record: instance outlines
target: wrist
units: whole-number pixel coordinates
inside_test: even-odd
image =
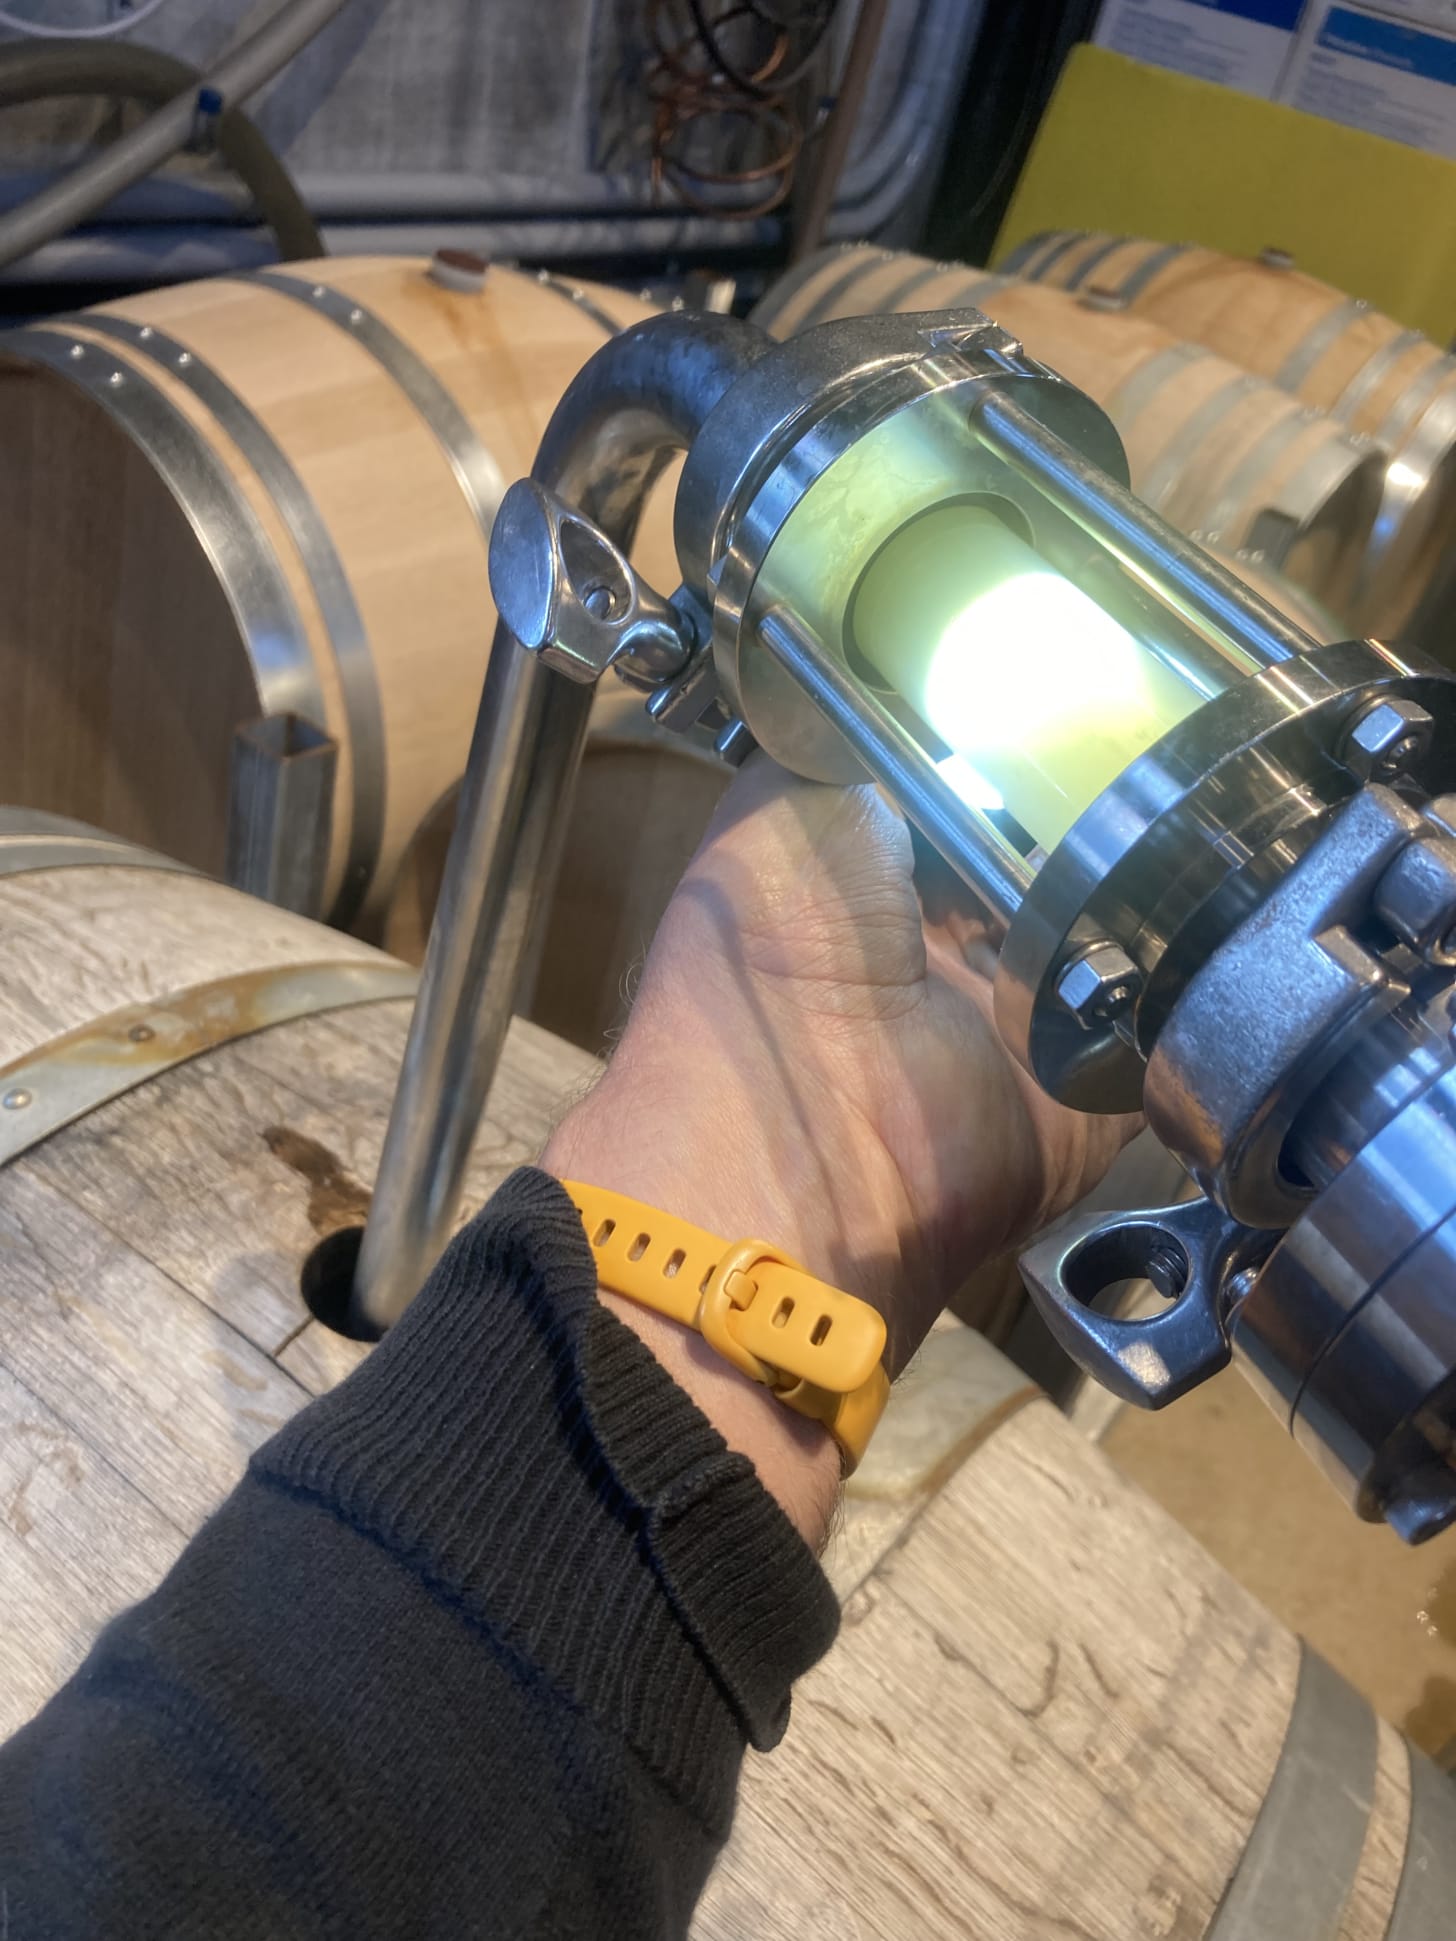
[[[691,1328],[625,1296],[602,1289],[602,1304],[640,1337],[666,1371],[712,1421],[731,1448],[752,1460],[761,1480],[808,1544],[816,1550],[822,1546],[837,1502],[842,1469],[839,1448],[825,1427],[784,1407],[768,1389],[738,1371]],[[562,1122],[541,1157],[545,1170],[625,1194],[731,1240],[750,1236],[785,1242],[762,1228],[760,1203],[752,1218],[732,1212],[732,1179],[715,1178],[707,1185],[701,1170],[687,1163],[689,1150],[636,1137],[636,1128],[655,1119],[639,1092],[631,1109],[615,1095],[609,1078]]]

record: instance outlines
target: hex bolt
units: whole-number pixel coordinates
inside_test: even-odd
[[[1396,856],[1374,887],[1373,902],[1377,914],[1407,944],[1432,964],[1451,965],[1456,959],[1456,841],[1449,836],[1433,834],[1416,839]]]
[[[1137,966],[1119,946],[1111,942],[1101,942],[1091,946],[1061,972],[1055,987],[1058,999],[1088,1029],[1111,1022],[1124,1013],[1136,1000],[1141,981]]]
[[[1381,697],[1366,705],[1347,728],[1340,746],[1340,760],[1363,782],[1387,781],[1401,772],[1428,745],[1434,725],[1431,715],[1418,704],[1399,697]]]

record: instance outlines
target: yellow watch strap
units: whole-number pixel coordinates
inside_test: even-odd
[[[564,1187],[578,1208],[603,1287],[700,1331],[709,1344],[749,1378],[768,1386],[787,1407],[822,1422],[837,1442],[851,1471],[861,1458],[888,1399],[890,1383],[882,1364],[886,1335],[884,1319],[871,1305],[822,1281],[776,1249],[756,1241],[729,1242],[622,1194],[567,1180]]]

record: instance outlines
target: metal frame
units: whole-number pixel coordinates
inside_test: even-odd
[[[218,1046],[278,1024],[355,1005],[413,996],[417,981],[414,971],[383,957],[378,962],[330,961],[239,973],[119,1009],[63,1035],[0,1069],[0,1167],[57,1131],[151,1079]],[[131,867],[132,857],[116,859]]]

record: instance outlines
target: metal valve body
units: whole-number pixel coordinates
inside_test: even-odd
[[[825,780],[876,779],[1004,925],[996,1014],[1009,1047],[1051,1095],[1088,1111],[1144,1109],[1203,1196],[1179,1207],[1075,1222],[1028,1257],[1028,1284],[1065,1347],[1127,1399],[1158,1407],[1235,1355],[1356,1507],[1416,1540],[1456,1518],[1456,1060],[1456,797],[1456,682],[1441,669],[1363,640],[1322,647],[1130,496],[1121,445],[1104,413],[975,312],[837,322],[775,347],[748,326],[679,315],[639,327],[588,366],[559,407],[534,479],[508,493],[492,545],[492,589],[517,641],[578,682],[611,668],[646,691],[648,711],[666,725],[711,736],[731,760],[757,742],[792,769]],[[857,663],[847,617],[858,579],[890,535],[924,510],[950,501],[995,504],[1045,560],[1189,683],[1199,704],[1138,756],[1042,856],[947,783],[916,712]],[[674,525],[684,584],[668,598],[641,583],[625,559],[636,503],[674,446],[687,448]],[[1137,1274],[1151,1278],[1168,1304],[1146,1321],[1097,1312],[1102,1291]],[[449,872],[504,864],[458,839]]]

